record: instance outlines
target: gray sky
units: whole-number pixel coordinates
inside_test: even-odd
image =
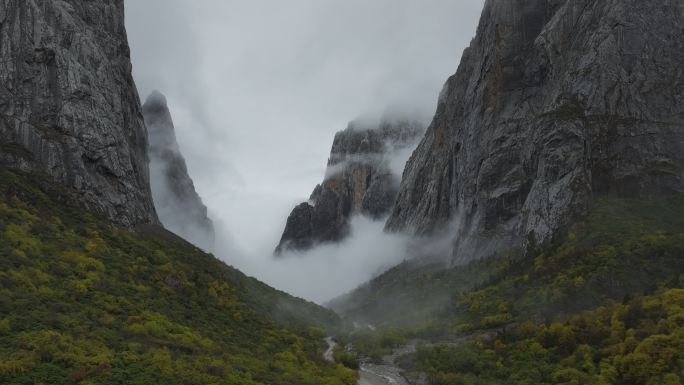
[[[312,290],[318,290],[315,283],[301,286],[300,277],[289,276],[287,271],[265,271],[291,209],[309,196],[316,184],[321,182],[334,134],[359,115],[378,115],[389,105],[407,106],[429,117],[434,111],[438,94],[447,77],[455,72],[462,52],[474,34],[484,0],[135,0],[126,1],[127,25],[136,82],[143,100],[155,88],[167,95],[176,126],[178,140],[197,188],[217,225],[217,237],[240,251],[220,253],[226,261],[282,289],[319,301],[362,282],[367,276],[349,277],[346,287],[336,287],[318,295],[307,295]],[[377,269],[385,265],[379,261],[375,265],[349,267],[349,274]],[[359,256],[354,263],[360,264],[372,257]]]

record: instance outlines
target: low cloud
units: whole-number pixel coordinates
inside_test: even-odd
[[[419,257],[423,261],[448,263],[454,243],[454,230],[456,221],[430,237],[414,237],[402,234],[384,232],[384,220],[375,221],[361,215],[351,218],[351,235],[341,243],[323,244],[306,252],[288,251],[278,258],[267,258],[240,250],[231,239],[218,241],[218,257],[239,268],[244,272],[288,293],[322,304],[356,288],[401,262]],[[217,228],[220,232],[220,223]]]
[[[362,216],[357,216],[351,220],[351,236],[339,244],[324,244],[306,252],[286,252],[279,258],[265,257],[261,255],[252,255],[236,249],[234,243],[220,245],[223,250],[217,252],[219,257],[240,268],[247,274],[254,276],[275,287],[295,295],[321,304],[371,279],[406,258],[407,238],[396,234],[383,233],[384,221],[374,221]]]
[[[126,0],[126,19],[135,79],[142,95],[161,88],[169,99],[180,149],[186,159],[189,172],[216,225],[218,255],[228,263],[280,289],[321,301],[337,295],[373,276],[386,265],[403,260],[407,239],[382,233],[383,223],[355,218],[352,231],[357,235],[338,246],[323,246],[308,254],[279,261],[272,260],[272,251],[279,240],[290,210],[308,197],[315,185],[323,180],[333,136],[361,111],[369,111],[371,118],[386,115],[385,107],[389,102],[401,106],[396,115],[433,115],[439,93],[445,80],[456,70],[460,55],[473,36],[484,0],[415,0],[341,1],[296,0],[286,2],[258,1]],[[391,170],[400,176],[409,150],[390,160]]]

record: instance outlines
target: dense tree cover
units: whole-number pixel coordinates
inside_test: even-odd
[[[334,361],[343,365],[344,366],[353,370],[359,370],[359,361],[358,356],[355,352],[351,351],[347,351],[347,350],[339,346],[335,348],[333,356]]]
[[[369,285],[373,290],[352,312],[382,301],[382,297],[392,293],[394,298],[402,297],[403,312],[428,312],[422,323],[415,322],[401,332],[386,328],[396,319],[378,314],[374,320],[385,327],[370,336],[355,333],[351,339],[362,355],[371,356],[388,353],[380,341],[389,332],[409,338],[422,338],[448,342],[437,346],[423,345],[416,357],[401,359],[408,370],[428,372],[433,385],[471,384],[622,384],[629,385],[680,384],[683,378],[684,358],[684,302],[684,216],[684,195],[675,195],[664,199],[644,201],[606,197],[598,198],[588,216],[568,229],[562,237],[540,248],[531,238],[528,250],[497,257],[442,271],[421,267],[400,266]],[[439,306],[419,300],[434,290],[446,299]],[[398,325],[403,326],[406,318],[399,317]]]
[[[597,308],[556,322],[539,324],[527,321],[494,338],[477,338],[475,342],[419,349],[417,357],[419,369],[427,372],[433,385],[482,384],[522,384],[537,385],[550,384],[577,385],[584,384],[601,385],[618,384],[641,385],[680,385],[684,377],[684,289],[669,289],[652,296],[640,297],[626,303]]]
[[[143,228],[136,232],[114,228],[83,208],[64,191],[26,176],[0,170],[0,383],[5,384],[236,384],[354,384],[356,376],[352,370],[325,362],[322,357],[321,342],[325,328],[335,326],[336,317],[325,310],[272,289],[244,275],[179,239],[154,227]]]
[[[356,331],[349,336],[347,340],[348,344],[354,348],[353,351],[355,355],[367,358],[377,363],[381,363],[383,357],[392,353],[394,349],[402,346],[408,342],[407,336],[417,333],[413,330],[403,330],[391,328],[387,329],[373,331],[369,330],[363,331]]]
[[[676,288],[684,285],[684,196],[679,195],[655,201],[640,201],[602,198],[597,201],[588,217],[570,228],[565,236],[543,248],[531,247],[524,257],[512,256],[498,259],[498,266],[488,280],[453,296],[448,312],[443,314],[458,331],[489,329],[530,319],[549,320],[558,316],[569,315],[616,301],[621,301],[626,297],[653,293],[662,288]]]
[[[681,194],[665,199],[646,201],[602,197],[597,199],[588,217],[576,224],[555,241],[543,247],[536,247],[533,239],[527,251],[519,250],[448,269],[438,263],[430,265],[408,262],[395,267],[333,304],[340,313],[359,323],[369,323],[381,329],[394,328],[422,329],[423,333],[443,334],[444,330],[456,325],[460,328],[473,329],[506,324],[520,317],[552,317],[564,311],[572,313],[604,304],[611,300],[622,300],[624,296],[652,292],[659,286],[677,285],[684,267],[684,198]]]

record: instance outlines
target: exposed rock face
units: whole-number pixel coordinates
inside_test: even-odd
[[[406,167],[397,203],[387,224],[388,230],[427,234],[449,223],[456,224],[455,263],[461,263],[514,246],[523,246],[532,233],[536,241],[545,242],[587,208],[595,194],[620,194],[626,196],[646,196],[684,190],[684,30],[683,3],[678,0],[487,0],[475,39],[464,53],[460,67],[445,85],[434,121]]]
[[[160,93],[155,91],[147,98],[143,108],[143,112],[149,135],[150,174],[153,198],[157,212],[162,223],[166,228],[196,245],[206,250],[213,250],[215,234],[212,221],[207,217],[207,209],[195,189],[193,182],[188,173],[186,163],[181,153],[176,139],[174,126],[166,98]]]
[[[362,214],[378,220],[387,215],[393,204],[398,190],[400,177],[399,173],[406,159],[424,132],[424,126],[420,123],[407,120],[396,120],[384,119],[378,126],[370,128],[352,122],[347,129],[336,134],[328,164],[325,181],[316,187],[308,202],[298,205],[290,215],[280,243],[276,250],[276,255],[288,250],[304,250],[321,243],[342,241],[349,233],[349,218],[355,214]]]
[[[146,151],[146,133],[137,92],[131,74],[131,64],[124,23],[124,0],[102,1],[64,0],[60,1],[26,0],[1,0],[0,8],[0,165],[44,175],[77,191],[88,206],[107,215],[114,223],[125,226],[157,221],[150,192]]]

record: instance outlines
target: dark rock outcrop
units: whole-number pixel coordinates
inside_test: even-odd
[[[131,74],[130,55],[124,23],[124,0],[104,1],[63,0],[56,1],[3,0],[0,4],[0,166],[44,175],[53,180],[77,191],[88,206],[104,214],[116,224],[126,226],[157,222],[150,192],[146,151],[146,134],[138,95]]]
[[[463,55],[458,71],[446,83],[433,121],[424,138],[407,165],[397,201],[386,229],[426,235],[448,224],[456,225],[454,263],[461,263],[511,247],[522,246],[531,238],[543,243],[585,211],[595,194],[618,194],[626,196],[648,196],[684,190],[684,30],[683,3],[678,0],[487,0],[475,39]]]
[[[175,134],[175,129],[165,96],[155,90],[147,99],[143,107],[143,112],[149,135],[150,174],[153,198],[158,215],[164,227],[194,244],[206,250],[213,250],[215,234],[212,221],[207,217],[207,209],[195,189],[193,182],[188,173],[186,163],[180,151]]]
[[[362,214],[375,219],[380,219],[388,214],[393,204],[398,190],[401,172],[394,169],[403,167],[402,157],[404,153],[411,151],[424,132],[424,126],[420,123],[408,120],[393,120],[386,118],[377,126],[369,128],[359,123],[352,122],[347,129],[336,134],[327,167],[325,181],[316,187],[308,202],[298,205],[289,216],[282,238],[276,250],[276,255],[288,250],[305,250],[321,243],[341,241],[349,234],[349,219],[355,214]],[[396,163],[400,163],[400,167],[393,167]]]

